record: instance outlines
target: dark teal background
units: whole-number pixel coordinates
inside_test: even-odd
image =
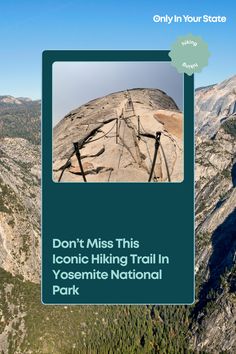
[[[167,51],[44,51],[43,56],[43,97],[42,120],[42,301],[46,304],[77,304],[191,304],[194,300],[194,112],[194,80],[193,76],[184,75],[184,181],[180,183],[55,183],[52,179],[52,64],[56,61],[170,61]],[[140,241],[140,249],[131,251],[140,254],[159,253],[170,256],[170,265],[162,265],[164,276],[163,281],[147,280],[106,280],[78,281],[77,285],[81,287],[80,296],[52,296],[52,285],[72,286],[76,281],[55,281],[52,272],[52,252],[52,237],[63,239],[90,238],[114,239],[118,237],[132,238]],[[92,269],[109,270],[109,267],[93,266],[92,267],[63,265],[64,270],[83,271]],[[135,270],[149,271],[147,266],[134,266]],[[113,249],[107,249],[99,252],[118,254]],[[76,254],[81,251],[71,250],[71,254]],[[70,254],[68,248],[63,254]],[[120,266],[121,271],[129,270]],[[96,253],[95,249],[86,252]],[[154,267],[150,266],[150,270],[154,272]],[[120,253],[125,254],[124,250]]]

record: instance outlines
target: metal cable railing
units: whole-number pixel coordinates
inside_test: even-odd
[[[85,145],[99,140],[107,136],[114,128],[116,125],[116,143],[118,143],[119,135],[119,120],[125,120],[125,107],[123,107],[121,115],[117,118],[113,118],[116,120],[114,124],[109,131],[102,135],[102,136],[95,139],[87,140],[92,137],[99,128],[95,128],[93,131],[88,134],[83,138],[77,142],[73,143],[74,149],[64,165],[63,165],[61,173],[59,177],[58,182],[60,182],[65,171],[70,165],[71,167],[70,160],[74,154],[76,155],[80,169],[81,174],[84,182],[88,182],[87,181],[86,177],[81,158],[80,149]],[[162,151],[164,158],[167,171],[168,180],[170,181],[170,176],[165,154],[162,146],[160,140],[162,132],[157,131],[155,135],[146,132],[140,120],[140,116],[137,116],[138,122],[137,136],[140,140],[142,135],[147,138],[151,138],[155,140],[154,151],[153,159],[151,160],[150,152],[147,145],[147,147],[151,163],[151,169],[149,175],[148,182],[152,182],[153,174],[155,177],[155,168],[159,147],[161,146]],[[127,91],[129,97],[128,102],[129,106],[132,110],[136,117],[133,102],[130,94],[128,90]]]

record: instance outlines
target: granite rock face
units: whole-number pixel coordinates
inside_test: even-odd
[[[195,99],[195,105],[196,133],[202,136],[211,137],[215,135],[219,129],[221,125],[229,116],[233,115],[236,111],[236,76],[234,76],[226,80],[221,83],[196,90]]]
[[[24,279],[36,282],[39,282],[39,275],[40,253],[39,249],[40,237],[40,201],[39,197],[40,193],[40,151],[38,146],[31,144],[28,140],[20,138],[5,138],[0,140],[0,232],[0,267],[10,272],[14,275],[21,275]]]
[[[236,353],[236,347],[236,261],[236,197],[235,182],[236,166],[235,162],[236,150],[236,117],[234,113],[236,80],[235,77],[215,86],[198,91],[196,103],[197,109],[197,127],[201,127],[198,131],[196,142],[196,232],[196,267],[197,297],[192,316],[191,332],[192,336],[192,348],[197,352],[201,351],[217,353],[224,351],[228,353]],[[211,112],[210,114],[206,116],[206,112]],[[216,109],[218,103],[220,108]]]
[[[57,125],[54,129],[54,153],[53,158],[54,180],[58,181],[63,166],[71,154],[74,142],[87,138],[80,150],[83,168],[88,182],[110,182],[123,181],[144,182],[148,181],[154,156],[155,136],[156,132],[161,132],[161,144],[158,154],[153,176],[153,181],[157,182],[166,181],[181,181],[183,177],[182,164],[183,145],[182,138],[182,116],[173,100],[160,90],[154,89],[135,89],[111,94],[107,96],[93,100],[66,115]],[[73,156],[69,161],[61,181],[67,181],[82,182],[83,180],[77,159]]]

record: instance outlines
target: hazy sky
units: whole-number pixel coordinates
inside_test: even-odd
[[[211,55],[208,66],[200,74],[196,74],[195,79],[196,87],[219,82],[236,73],[235,50],[236,1],[218,1],[206,0],[202,1],[176,0],[163,1],[157,0],[70,0],[9,0],[5,1],[1,0],[0,8],[0,95],[9,94],[16,96],[28,96],[34,98],[41,98],[42,56],[42,51],[48,49],[133,49],[139,50],[152,49],[169,49],[178,36],[186,35],[190,33],[203,37],[208,44]],[[152,19],[155,14],[166,15],[179,15],[186,14],[198,16],[205,14],[214,15],[225,15],[229,18],[226,23],[182,23],[170,25],[163,23],[154,23]]]
[[[53,64],[53,123],[54,125],[70,111],[93,99],[118,91],[135,88],[158,88],[164,91],[173,98],[180,109],[182,109],[183,91],[183,75],[178,73],[174,67],[169,63],[161,62],[57,62]]]

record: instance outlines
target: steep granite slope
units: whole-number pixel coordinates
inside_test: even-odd
[[[40,153],[39,146],[31,144],[28,140],[20,138],[1,138],[0,141],[0,234],[0,266],[13,274],[20,274],[26,279],[33,281],[39,281],[39,259],[40,217],[39,184],[40,178],[40,164],[39,166]]]
[[[181,181],[183,177],[182,164],[183,145],[182,138],[182,116],[173,100],[160,90],[154,89],[134,89],[115,93],[91,101],[66,115],[54,129],[54,153],[53,160],[54,178],[57,182],[60,177],[62,168],[73,150],[73,142],[84,141],[81,147],[82,162],[87,181],[91,182],[96,181],[103,182],[125,181],[144,182],[148,181],[153,160],[156,132],[161,132],[161,146],[158,152],[152,181]],[[81,170],[75,155],[68,162],[61,181],[70,181],[79,182],[83,181]]]

